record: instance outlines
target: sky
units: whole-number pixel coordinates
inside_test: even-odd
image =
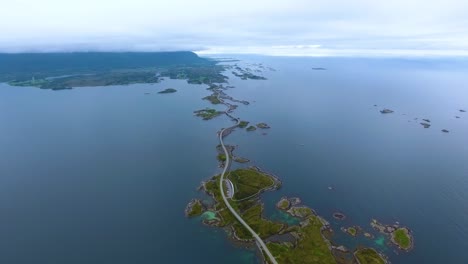
[[[1,0],[0,25],[0,52],[105,51],[148,51],[191,50],[201,54],[255,54],[289,56],[468,56],[468,0],[340,0],[290,0],[286,1],[272,0],[66,0]]]

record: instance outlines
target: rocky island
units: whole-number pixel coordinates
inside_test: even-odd
[[[254,126],[250,126],[245,130],[250,131],[255,131],[257,128]]]
[[[209,120],[218,116],[224,113],[225,112],[214,110],[216,109],[205,108],[207,109],[203,109],[195,111],[194,112],[196,116],[204,118],[202,119],[204,120]]]
[[[431,124],[424,122],[419,123],[425,128],[429,128],[431,125]]]
[[[395,112],[392,110],[388,109],[384,109],[380,111],[382,114],[389,114]]]
[[[255,126],[257,126],[257,128],[264,129],[269,129],[270,127],[268,124],[264,123],[259,123]]]
[[[177,90],[172,88],[168,88],[164,90],[163,90],[157,93],[162,94],[166,94],[173,93],[177,92]]]
[[[395,245],[400,249],[404,251],[410,251],[413,246],[413,238],[410,229],[406,227],[401,227],[399,224],[387,225],[382,224],[373,218],[370,225],[376,230],[381,233],[391,237],[391,242]]]

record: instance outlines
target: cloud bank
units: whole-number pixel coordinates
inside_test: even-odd
[[[290,56],[468,56],[468,1],[452,0],[435,0],[431,1],[415,0],[400,0],[386,1],[364,0],[347,1],[329,0],[250,1],[176,0],[167,1],[151,0],[41,0],[15,0],[2,3],[2,14],[0,18],[0,52],[94,51],[141,51],[194,50],[201,54],[244,53]]]

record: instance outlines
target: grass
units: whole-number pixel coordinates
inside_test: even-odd
[[[270,176],[257,171],[253,169],[239,169],[231,172],[228,177],[234,185],[236,191],[234,195],[234,199],[238,200],[246,198],[258,193],[262,190],[269,187],[273,186],[275,182],[273,180]]]
[[[290,203],[288,199],[283,198],[283,199],[280,200],[277,205],[279,209],[283,210],[287,210],[290,206]]]
[[[262,218],[262,213],[263,209],[262,205],[257,203],[256,199],[249,199],[242,201],[230,201],[231,205],[254,230],[262,237],[267,237],[280,232],[284,225],[280,223],[276,223]],[[236,191],[235,196],[239,194],[241,198],[249,197],[257,193],[264,188],[272,186],[275,182],[267,175],[252,169],[237,169],[230,173],[229,178],[235,186]],[[235,218],[223,202],[219,188],[219,183],[220,175],[214,177],[209,181],[205,183],[205,188],[208,193],[212,195],[216,203],[214,207],[217,212],[220,219],[219,226],[227,226],[232,224],[238,237],[244,239],[252,239],[251,235]]]
[[[222,114],[224,112],[218,111],[215,109],[206,108],[206,109],[199,110],[195,111],[194,112],[196,116],[201,117],[205,120],[209,120]]]
[[[210,101],[213,104],[220,104],[221,102],[218,98],[218,97],[213,94],[208,96],[207,96],[202,99]]]
[[[353,236],[356,236],[357,232],[357,229],[353,227],[349,227],[348,229],[347,227],[347,233],[348,233]]]
[[[231,172],[228,177],[236,187],[235,197],[238,199],[249,197],[253,198],[240,201],[230,201],[231,206],[238,212],[247,223],[260,237],[265,238],[278,234],[289,232],[294,232],[294,236],[298,238],[295,243],[287,242],[278,243],[272,242],[266,244],[279,263],[306,263],[329,264],[336,262],[329,248],[328,242],[322,235],[322,231],[323,225],[319,218],[315,216],[310,208],[302,207],[297,207],[295,210],[300,214],[304,215],[304,226],[298,226],[296,225],[288,227],[284,224],[276,222],[270,221],[262,217],[263,211],[263,205],[259,203],[256,194],[260,191],[271,186],[276,183],[270,176],[254,169],[238,169]],[[241,239],[252,239],[251,235],[234,217],[224,204],[219,189],[219,185],[220,175],[214,177],[205,184],[205,188],[208,193],[212,195],[216,203],[213,210],[217,212],[217,217],[221,219],[219,223],[220,227],[232,226],[237,237]],[[289,201],[285,199],[285,203],[280,205],[285,206]]]
[[[248,126],[249,122],[247,121],[240,121],[239,125],[237,125],[241,128],[244,128]]]
[[[327,243],[322,236],[321,229],[323,225],[318,217],[313,215],[308,217],[309,222],[305,227],[297,228],[296,232],[300,238],[298,240],[296,245],[294,246],[288,243],[268,243],[267,245],[273,255],[279,263],[308,263],[327,264],[336,263],[336,262],[329,248]]]
[[[411,246],[411,238],[406,228],[399,228],[393,232],[392,235],[393,241],[396,242],[399,247],[406,250],[410,248]]]
[[[192,206],[190,211],[188,212],[188,216],[191,217],[201,215],[203,211],[203,207],[201,202],[199,200],[195,200]]]
[[[385,260],[373,249],[369,248],[365,248],[357,251],[354,254],[360,264],[385,264]]]
[[[225,162],[226,160],[226,155],[225,154],[221,154],[221,153],[217,155],[217,159],[220,161]]]
[[[256,204],[245,211],[241,216],[247,223],[260,237],[265,238],[275,234],[279,233],[284,226],[284,225],[280,223],[276,223],[262,218],[262,214],[263,208],[261,204]],[[252,235],[237,221],[233,226],[235,230],[238,237],[242,239],[251,239]]]
[[[265,129],[270,128],[268,124],[264,123],[259,123],[256,125],[258,128]]]

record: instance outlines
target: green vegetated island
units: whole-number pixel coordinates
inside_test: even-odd
[[[203,98],[213,105],[225,105],[226,110],[207,108],[194,111],[195,116],[208,120],[221,116],[226,116],[239,124],[223,132],[226,137],[236,129],[250,131],[269,129],[269,125],[263,122],[254,124],[250,121],[238,119],[232,115],[239,105],[248,105],[249,102],[233,98],[226,93],[231,87],[226,85],[229,77],[225,74],[230,72],[234,78],[245,80],[265,80],[262,71],[276,71],[275,69],[258,64],[243,68],[237,64],[231,65],[221,65],[216,61],[199,57],[193,52],[119,53],[103,53],[86,52],[80,53],[0,54],[0,82],[7,82],[13,86],[32,86],[40,88],[57,90],[88,86],[126,85],[136,83],[159,83],[163,78],[182,79],[192,84],[206,84],[211,94]],[[229,197],[229,203],[242,218],[261,238],[278,263],[352,263],[369,264],[387,263],[387,258],[373,248],[358,248],[350,252],[344,246],[334,245],[331,227],[327,221],[312,209],[302,204],[299,198],[291,198],[283,197],[276,205],[277,209],[295,221],[289,222],[275,221],[263,217],[264,205],[261,199],[262,192],[278,190],[282,184],[279,178],[256,167],[251,166],[234,170],[225,175],[224,190]],[[202,190],[211,197],[211,202],[194,199],[188,204],[185,212],[188,217],[201,217],[202,221],[207,225],[226,229],[231,239],[247,245],[254,245],[252,236],[231,213],[221,198],[219,187],[220,174],[202,183]],[[397,247],[403,251],[410,251],[414,245],[411,230],[398,224],[384,225],[373,219],[371,225],[375,230],[384,235]],[[227,146],[229,159],[239,163],[247,163],[251,160],[233,155],[234,146]],[[218,153],[216,157],[223,168],[226,164],[227,158],[221,147],[217,146]],[[359,236],[362,230],[359,226],[345,228],[350,236]],[[175,93],[175,89],[169,88],[158,93]],[[364,231],[364,237],[373,238],[370,233]],[[344,215],[336,213],[337,217],[342,220]]]

